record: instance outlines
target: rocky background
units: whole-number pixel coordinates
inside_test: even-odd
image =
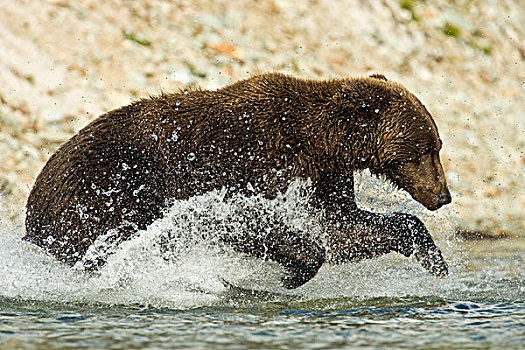
[[[99,114],[125,104],[137,98],[194,85],[213,89],[260,72],[277,71],[310,78],[357,76],[378,72],[403,84],[420,98],[434,116],[444,144],[441,156],[454,199],[448,213],[455,228],[461,230],[480,231],[493,236],[525,237],[525,5],[524,0],[400,0],[334,1],[250,0],[199,0],[177,1],[143,0],[2,0],[0,8],[0,215],[5,225],[19,225],[23,222],[25,201],[36,176],[58,146]]]

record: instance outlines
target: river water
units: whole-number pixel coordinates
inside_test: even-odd
[[[241,200],[225,203],[220,192],[174,204],[166,215],[136,237],[118,247],[101,270],[89,275],[58,263],[37,248],[21,241],[22,228],[2,226],[0,230],[0,349],[31,348],[92,348],[103,349],[120,348],[263,349],[411,348],[434,349],[525,349],[525,239],[463,242],[455,238],[447,227],[435,233],[436,242],[449,262],[451,273],[446,279],[435,278],[422,269],[415,259],[393,254],[377,259],[338,266],[324,266],[313,280],[296,290],[285,290],[278,285],[283,271],[276,265],[247,258],[206,243],[221,230],[241,230],[247,219],[282,216],[295,228],[315,230],[315,223],[301,207],[300,188],[272,201],[260,199]],[[168,259],[159,252],[159,240],[167,235],[179,243],[173,247],[175,257]],[[397,204],[389,209],[416,212],[422,209],[408,205],[406,197],[387,201]],[[369,190],[361,188],[358,192],[363,203]],[[181,236],[192,236],[194,240],[183,240]],[[439,220],[430,226],[440,227]],[[258,214],[246,216],[246,211]]]

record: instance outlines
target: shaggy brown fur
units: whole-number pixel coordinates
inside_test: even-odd
[[[27,204],[26,239],[46,249],[60,260],[73,264],[80,260],[96,238],[110,231],[114,241],[121,242],[160,217],[168,199],[183,199],[225,187],[231,192],[262,193],[271,198],[283,190],[296,178],[310,179],[314,185],[314,207],[324,211],[330,246],[326,250],[312,237],[277,231],[260,242],[252,235],[224,238],[228,243],[243,252],[279,262],[291,272],[283,282],[288,288],[297,287],[313,277],[326,258],[335,263],[358,260],[395,250],[410,256],[415,250],[424,267],[436,274],[446,274],[446,264],[423,224],[415,217],[403,214],[388,216],[360,211],[355,204],[353,189],[353,171],[369,168],[374,174],[383,174],[432,211],[451,201],[438,155],[441,144],[435,123],[421,102],[403,87],[380,76],[319,81],[299,79],[280,74],[262,74],[215,91],[191,90],[144,99],[101,116],[64,144],[50,159],[37,179]]]

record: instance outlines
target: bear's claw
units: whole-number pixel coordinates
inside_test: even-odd
[[[439,249],[434,246],[433,249],[425,249],[425,247],[415,247],[415,255],[417,259],[423,267],[436,277],[440,277],[445,278],[448,274],[448,265],[444,259]]]

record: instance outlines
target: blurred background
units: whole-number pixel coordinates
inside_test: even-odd
[[[5,225],[23,224],[25,201],[36,177],[51,154],[66,140],[100,114],[143,97],[190,86],[214,89],[257,73],[277,71],[307,78],[329,78],[383,73],[391,80],[400,82],[419,97],[436,120],[444,145],[441,156],[454,199],[447,212],[456,231],[471,231],[470,236],[507,237],[525,237],[525,4],[522,0],[399,0],[336,1],[248,0],[236,1],[220,0],[163,1],[153,0],[73,1],[10,0],[1,2],[0,20],[0,216]]]

